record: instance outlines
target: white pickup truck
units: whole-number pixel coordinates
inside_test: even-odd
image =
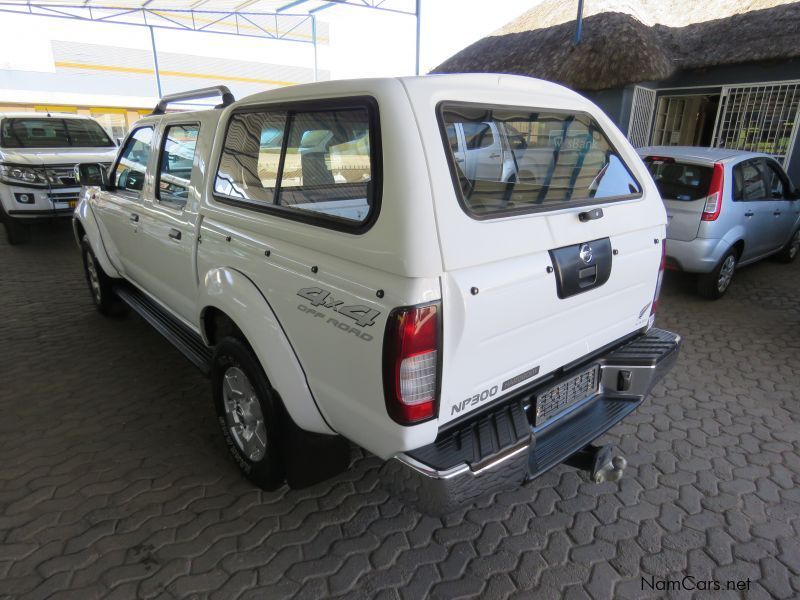
[[[98,122],[89,117],[70,114],[21,112],[17,113],[0,113],[0,220],[3,224],[8,242],[13,245],[25,243],[30,239],[29,225],[37,220],[52,218],[71,218],[78,200],[79,187],[76,183],[74,172],[76,164],[91,161],[110,164],[116,153],[116,145]]]
[[[311,485],[348,467],[351,442],[385,460],[380,479],[395,496],[429,513],[444,513],[487,492],[518,485],[564,461],[589,471],[596,481],[619,478],[626,463],[608,447],[594,447],[591,442],[636,409],[678,356],[680,337],[652,327],[664,264],[665,210],[648,171],[624,137],[594,104],[561,86],[528,78],[500,75],[448,75],[427,77],[324,82],[265,92],[236,102],[224,86],[166,97],[128,136],[110,170],[87,163],[77,169],[84,190],[73,221],[94,303],[102,313],[115,313],[123,303],[133,307],[210,377],[221,429],[237,463],[251,480],[265,488]],[[526,166],[525,173],[463,171],[448,133],[480,130],[482,123],[518,137],[503,170]],[[213,110],[164,114],[167,103],[221,93],[223,102]]]

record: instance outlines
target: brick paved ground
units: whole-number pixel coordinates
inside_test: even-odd
[[[228,458],[215,425],[207,383],[173,348],[134,315],[118,321],[103,319],[92,309],[68,229],[52,227],[38,230],[33,245],[0,248],[0,598],[305,597],[455,598],[460,597],[642,597],[641,578],[751,579],[749,598],[800,597],[800,309],[800,267],[767,262],[740,272],[728,298],[712,304],[691,296],[691,283],[675,275],[667,279],[658,323],[683,334],[686,343],[678,366],[640,411],[612,431],[604,441],[619,443],[631,466],[620,484],[592,485],[568,467],[559,467],[537,481],[441,520],[422,516],[398,504],[376,487],[377,459],[358,455],[351,470],[334,480],[303,491],[259,492],[244,481]]]

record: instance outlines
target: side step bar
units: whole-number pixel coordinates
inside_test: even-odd
[[[115,286],[115,291],[119,298],[127,304],[160,333],[206,376],[210,374],[212,351],[198,335],[133,286],[123,283]]]

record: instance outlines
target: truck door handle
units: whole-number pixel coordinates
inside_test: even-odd
[[[169,232],[169,238],[170,238],[177,241],[181,239],[182,235],[180,230],[173,228],[171,228]]]
[[[497,158],[501,156],[499,153],[492,153],[488,156],[491,158]]]
[[[747,217],[751,217],[755,214],[751,211],[749,210],[743,214]]]
[[[580,222],[585,222],[602,218],[604,215],[602,208],[597,208],[592,210],[579,213],[578,215]]]
[[[781,211],[774,211],[773,214],[775,216],[779,216],[781,215]]]
[[[140,218],[138,214],[135,213],[131,213],[129,219],[130,217],[130,221],[134,223],[138,223]]]

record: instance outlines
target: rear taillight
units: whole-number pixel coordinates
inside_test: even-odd
[[[701,219],[704,221],[714,221],[719,217],[722,206],[724,175],[724,164],[715,163],[711,181],[709,188],[709,193],[705,200],[705,204]]]
[[[651,305],[650,318],[650,325],[652,325],[658,305],[662,285],[666,266],[666,239],[662,239],[662,249],[661,258],[654,297]]]
[[[384,345],[383,367],[385,400],[388,413],[397,422],[404,425],[414,424],[435,417],[437,413],[441,355],[440,348],[441,330],[440,326],[441,304],[437,303],[396,309],[391,314],[388,320]]]

